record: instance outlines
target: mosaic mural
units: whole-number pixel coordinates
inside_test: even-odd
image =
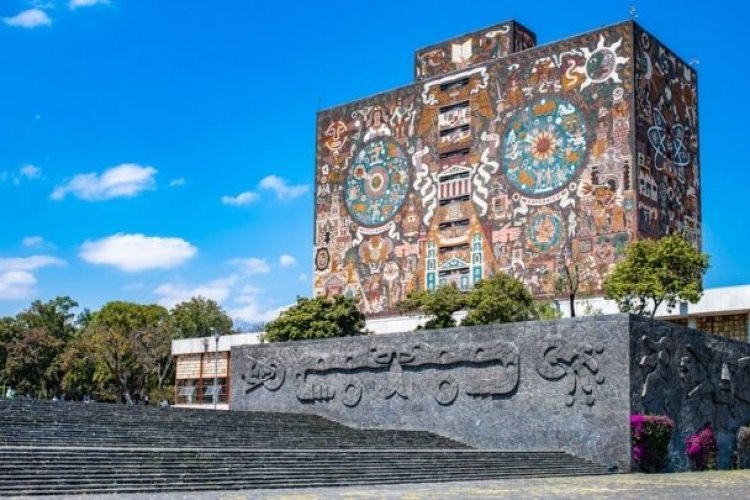
[[[357,298],[367,315],[394,314],[398,303],[411,289],[433,289],[449,282],[466,291],[479,279],[504,271],[524,281],[536,296],[551,297],[564,262],[575,259],[586,275],[583,293],[600,291],[603,279],[623,253],[627,243],[638,236],[640,207],[643,203],[656,213],[654,232],[640,231],[654,235],[692,226],[699,235],[697,151],[695,128],[695,97],[676,79],[678,70],[688,87],[696,76],[669,58],[670,77],[648,84],[661,73],[655,62],[660,48],[630,22],[542,47],[538,47],[319,113],[316,174],[315,293],[324,295],[345,294]],[[644,167],[651,169],[653,196],[644,200]],[[672,98],[658,97],[659,86],[671,88]],[[636,145],[638,149],[638,172],[633,172]],[[641,61],[635,61],[634,46]]]
[[[700,247],[701,228],[697,104],[697,75],[694,70],[642,29],[636,29],[636,66],[637,100],[636,104],[638,181],[638,230],[642,235],[650,237],[677,232],[687,234],[696,247]]]
[[[512,20],[489,28],[449,40],[445,42],[418,50],[415,55],[415,80],[419,81],[454,71],[467,68],[472,65],[485,63],[534,46],[536,41],[535,34]]]

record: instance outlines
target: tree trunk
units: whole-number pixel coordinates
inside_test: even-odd
[[[576,316],[575,311],[575,295],[576,294],[572,293],[569,295],[570,313],[571,317],[575,317]]]
[[[654,307],[651,313],[650,318],[652,319],[654,318],[659,306],[662,302],[661,300],[657,302],[658,301],[654,300]]]

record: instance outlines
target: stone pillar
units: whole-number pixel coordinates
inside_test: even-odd
[[[687,320],[687,325],[688,327],[693,329],[697,329],[698,325],[697,318],[695,317],[688,317]]]

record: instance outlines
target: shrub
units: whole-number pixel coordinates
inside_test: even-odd
[[[738,466],[741,468],[750,468],[750,425],[746,426],[740,427],[737,437],[737,448]]]
[[[655,472],[664,466],[668,448],[674,428],[674,421],[667,416],[633,414],[630,418],[632,450],[632,459],[636,469],[642,472]]]
[[[716,453],[717,447],[716,438],[710,424],[705,424],[697,433],[690,436],[686,439],[686,455],[698,470],[716,469]]]

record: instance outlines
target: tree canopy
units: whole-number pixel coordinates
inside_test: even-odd
[[[342,296],[337,296],[332,298],[320,297],[310,298],[298,297],[296,304],[283,311],[276,320],[267,323],[264,339],[272,342],[279,341],[302,340],[349,336],[364,334],[365,319],[363,314],[358,310],[354,299]]]
[[[466,303],[467,307],[467,315],[461,325],[468,326],[523,321],[537,318],[537,310],[535,302],[530,292],[522,282],[505,273],[497,273],[492,277],[479,281],[467,295]]]
[[[41,397],[47,397],[59,393],[63,374],[60,365],[60,357],[67,343],[76,333],[71,310],[79,305],[68,297],[59,297],[47,302],[34,301],[29,308],[19,313],[13,318],[4,318],[0,323],[0,336],[4,346],[0,353],[2,379],[16,389],[18,393]]]
[[[98,311],[82,310],[75,314],[78,304],[69,297],[58,297],[47,302],[37,301],[15,316],[0,318],[0,382],[15,389],[16,393],[42,398],[57,396],[79,398],[88,395],[98,400],[132,402],[147,395],[153,400],[172,397],[173,392],[170,388],[174,371],[171,345],[172,339],[207,335],[212,327],[224,334],[231,332],[232,320],[216,302],[199,297],[193,298],[174,307],[171,312],[159,305],[130,303],[117,301],[107,303]]]
[[[702,277],[708,267],[708,256],[697,250],[679,234],[664,237],[658,240],[641,240],[630,244],[626,251],[625,258],[616,265],[604,284],[605,297],[616,301],[621,311],[653,316],[662,302],[670,312],[679,301],[696,302],[702,297]]]
[[[219,305],[216,301],[202,297],[194,297],[189,300],[177,304],[171,311],[176,338],[190,338],[208,336],[213,328],[224,335],[232,331],[233,321]]]
[[[465,308],[466,304],[466,295],[454,286],[450,285],[443,285],[434,291],[420,290],[413,290],[409,292],[404,300],[398,304],[399,311],[403,314],[419,314],[431,317],[428,321],[417,329],[431,329],[446,328],[456,326],[456,322],[453,316],[454,313]]]
[[[171,344],[174,330],[169,313],[164,307],[157,305],[147,305],[116,301],[107,303],[89,318],[79,337],[69,344],[62,358],[62,363],[65,370],[63,385],[67,392],[79,395],[83,391],[90,391],[100,398],[113,398],[132,403],[135,397],[144,397],[153,389],[161,389],[168,382],[172,367]]]
[[[536,303],[529,291],[522,282],[504,273],[499,273],[477,283],[473,289],[467,292],[462,292],[452,285],[444,285],[433,291],[422,290],[410,292],[399,305],[399,309],[402,314],[421,314],[431,317],[420,329],[431,329],[453,327],[457,324],[453,314],[466,309],[466,316],[460,325],[470,326],[538,319],[550,319],[558,315],[557,311],[548,304]]]

